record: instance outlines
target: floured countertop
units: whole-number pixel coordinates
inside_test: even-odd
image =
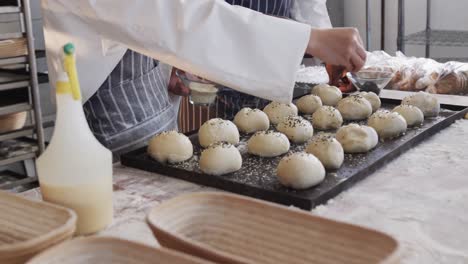
[[[412,149],[408,151],[334,199],[326,205],[318,207],[311,212],[321,216],[377,229],[392,235],[399,240],[403,247],[403,256],[402,263],[468,263],[468,120],[461,120]],[[115,236],[138,241],[154,246],[158,245],[145,221],[145,217],[149,209],[160,202],[184,193],[211,190],[213,189],[183,181],[116,165],[114,171],[114,201],[115,215],[113,224],[106,230],[98,234]],[[25,192],[25,196],[36,198],[40,197],[39,189]]]

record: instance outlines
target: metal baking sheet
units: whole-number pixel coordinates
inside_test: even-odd
[[[217,176],[203,174],[198,167],[198,160],[201,148],[198,143],[197,133],[193,132],[188,134],[194,145],[194,156],[188,161],[173,165],[164,165],[155,161],[146,154],[146,147],[122,155],[121,161],[123,165],[189,181],[199,184],[286,205],[292,205],[307,210],[324,203],[352,185],[368,176],[391,160],[434,134],[447,127],[458,119],[462,118],[468,112],[468,108],[446,105],[442,105],[441,114],[436,118],[426,119],[422,127],[411,128],[401,137],[383,142],[379,142],[376,148],[365,154],[345,154],[345,160],[343,166],[336,171],[329,171],[321,184],[306,190],[295,190],[284,187],[279,183],[276,177],[276,167],[281,157],[271,158],[262,158],[248,154],[246,142],[250,136],[241,135],[241,141],[237,147],[241,152],[243,159],[242,168],[238,171],[227,175]],[[382,99],[382,108],[390,109],[399,104],[400,100]],[[307,144],[291,144],[290,152],[303,151]]]

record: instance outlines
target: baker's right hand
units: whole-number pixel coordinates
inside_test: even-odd
[[[306,52],[311,55],[317,57],[327,64],[340,65],[345,67],[348,71],[355,72],[360,70],[364,66],[366,59],[366,53],[363,47],[363,43],[358,31],[356,28],[335,28],[331,29],[312,29],[311,32],[309,41]]]

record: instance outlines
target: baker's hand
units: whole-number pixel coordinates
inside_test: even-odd
[[[184,84],[176,74],[176,70],[178,70],[174,67],[172,70],[168,87],[168,90],[172,93],[176,95],[183,96],[188,96],[190,93],[190,91],[188,87],[184,85]]]
[[[362,40],[357,29],[353,28],[335,28],[331,29],[311,29],[310,39],[307,48],[306,53],[319,58],[327,64],[340,65],[345,67],[349,71],[353,72],[358,71],[364,66],[366,59],[366,54]]]

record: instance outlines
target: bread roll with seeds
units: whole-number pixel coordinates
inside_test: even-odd
[[[344,159],[344,152],[343,148],[340,143],[336,140],[334,136],[330,134],[322,133],[312,138],[311,140],[306,148],[306,152],[315,155],[321,162],[327,170],[335,170],[341,167],[343,163]]]
[[[298,114],[298,110],[296,106],[293,103],[287,104],[276,102],[270,102],[263,110],[267,115],[269,118],[271,124],[275,125],[282,121],[285,118],[291,116],[297,116]]]
[[[290,145],[288,138],[283,134],[279,132],[269,131],[261,131],[256,133],[247,141],[248,152],[251,154],[263,157],[275,157],[286,153],[289,151]]]
[[[372,113],[372,107],[369,101],[359,94],[355,94],[357,95],[352,95],[345,98],[341,100],[338,104],[337,108],[340,112],[344,120],[360,120],[367,119]]]
[[[267,115],[262,111],[258,109],[253,109],[246,107],[240,110],[234,117],[234,122],[240,131],[244,133],[253,133],[259,131],[264,131],[269,129],[270,125],[269,119]]]
[[[342,99],[342,93],[340,89],[334,86],[331,86],[327,84],[321,84],[314,86],[311,92],[311,93],[320,97],[323,105],[334,106],[336,106],[338,102]]]
[[[189,159],[193,156],[193,146],[189,138],[183,134],[176,131],[166,131],[153,136],[149,143],[147,151],[150,156],[157,161],[161,163],[176,163],[185,161]]]
[[[380,139],[385,139],[394,138],[399,136],[406,132],[407,126],[406,120],[397,112],[391,112],[384,110],[380,110],[375,113],[370,117],[368,121],[368,125],[375,129]]]
[[[282,185],[296,189],[306,189],[316,185],[323,181],[325,177],[325,169],[321,162],[313,155],[308,153],[293,153],[293,154],[283,157],[279,163],[277,169],[277,175],[278,179]]]
[[[381,101],[379,97],[376,93],[372,92],[360,92],[361,95],[367,100],[368,100],[371,105],[372,109],[372,112],[376,112],[381,106]]]
[[[339,141],[343,148],[345,153],[365,153],[371,150],[377,145],[378,141],[378,135],[376,131],[372,127],[368,126],[360,125],[354,123],[342,127],[337,131],[336,135],[336,139]]]
[[[406,121],[408,127],[417,126],[421,126],[424,121],[424,115],[422,111],[417,107],[412,105],[400,105],[395,107],[392,111],[392,112],[396,112],[400,114]]]
[[[425,118],[430,117],[437,117],[440,111],[440,104],[435,96],[425,92],[419,92],[412,95],[406,97],[402,100],[402,104],[407,105],[412,105],[418,107],[423,113]]]
[[[235,124],[228,120],[224,120],[220,118],[215,118],[207,121],[200,127],[198,135],[200,145],[203,147],[207,147],[212,144],[219,142],[226,142],[232,144],[238,144],[240,136],[239,137],[239,132]]]
[[[277,130],[282,133],[286,135],[288,139],[295,143],[303,143],[309,140],[313,135],[314,131],[311,123],[302,117],[298,116],[292,116],[286,118],[281,122],[277,126]]]
[[[218,142],[213,144],[212,144],[202,151],[199,162],[200,168],[204,173],[212,175],[221,175],[234,172],[238,170],[242,167],[242,159],[241,155],[239,151],[236,147],[231,144],[224,142]]]
[[[321,106],[312,116],[312,124],[315,129],[322,130],[326,130],[337,129],[342,126],[343,120],[341,113],[335,108],[331,106]]]
[[[298,107],[299,112],[306,114],[312,114],[322,106],[322,102],[320,98],[316,95],[310,94],[309,95],[305,95],[300,98],[296,101],[297,109]]]

